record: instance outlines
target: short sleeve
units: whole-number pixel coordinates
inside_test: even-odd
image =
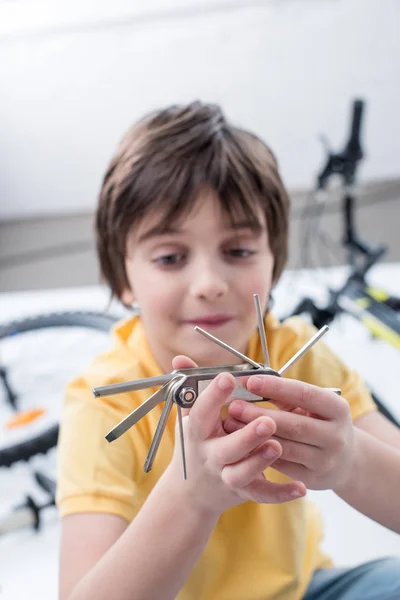
[[[136,483],[137,460],[135,448],[129,435],[121,436],[117,443],[107,443],[105,436],[127,413],[126,403],[119,395],[119,403],[108,403],[106,399],[94,398],[84,378],[77,379],[68,386],[66,392],[61,423],[58,451],[58,475],[56,500],[61,516],[79,512],[102,512],[118,515],[131,522],[143,502],[140,491]]]

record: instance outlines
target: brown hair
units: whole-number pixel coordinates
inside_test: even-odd
[[[126,243],[128,232],[151,210],[163,210],[166,224],[190,211],[204,187],[212,188],[218,194],[222,208],[233,218],[239,212],[258,227],[257,209],[261,208],[266,218],[270,247],[274,257],[273,283],[277,282],[287,259],[289,198],[280,177],[276,159],[266,144],[253,134],[233,126],[226,120],[219,106],[195,102],[185,106],[174,106],[149,114],[128,130],[121,142],[105,174],[100,194],[96,217],[96,230],[97,248],[102,275],[109,285],[113,294],[120,298],[122,291],[129,286],[125,269]]]

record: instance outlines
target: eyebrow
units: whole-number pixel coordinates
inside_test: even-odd
[[[182,232],[178,229],[169,226],[157,225],[141,235],[138,239],[139,243],[154,237],[159,237],[157,236],[176,234]]]
[[[138,239],[138,243],[142,242],[155,237],[183,233],[183,230],[178,228],[160,224],[144,232]],[[252,231],[256,234],[260,234],[264,229],[264,228],[259,222],[246,220],[248,221],[241,221],[230,223],[228,227],[226,227],[226,231],[237,231],[246,229],[250,229]]]
[[[230,226],[227,228],[230,230],[251,229],[250,230],[256,233],[260,233],[265,229],[259,221],[252,221],[246,220],[248,221],[241,221],[230,223]]]

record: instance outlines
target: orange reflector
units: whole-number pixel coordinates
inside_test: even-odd
[[[34,409],[32,410],[20,411],[14,416],[6,422],[5,427],[10,429],[26,425],[30,423],[45,413],[45,409]]]

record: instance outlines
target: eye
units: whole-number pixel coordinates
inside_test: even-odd
[[[169,253],[171,254],[166,254],[156,258],[151,262],[158,264],[162,266],[174,266],[178,265],[183,262],[185,258],[183,254],[175,253]]]
[[[226,252],[230,257],[235,258],[247,258],[257,253],[255,252],[257,251],[246,248],[238,247],[240,248],[232,248],[226,251]]]

